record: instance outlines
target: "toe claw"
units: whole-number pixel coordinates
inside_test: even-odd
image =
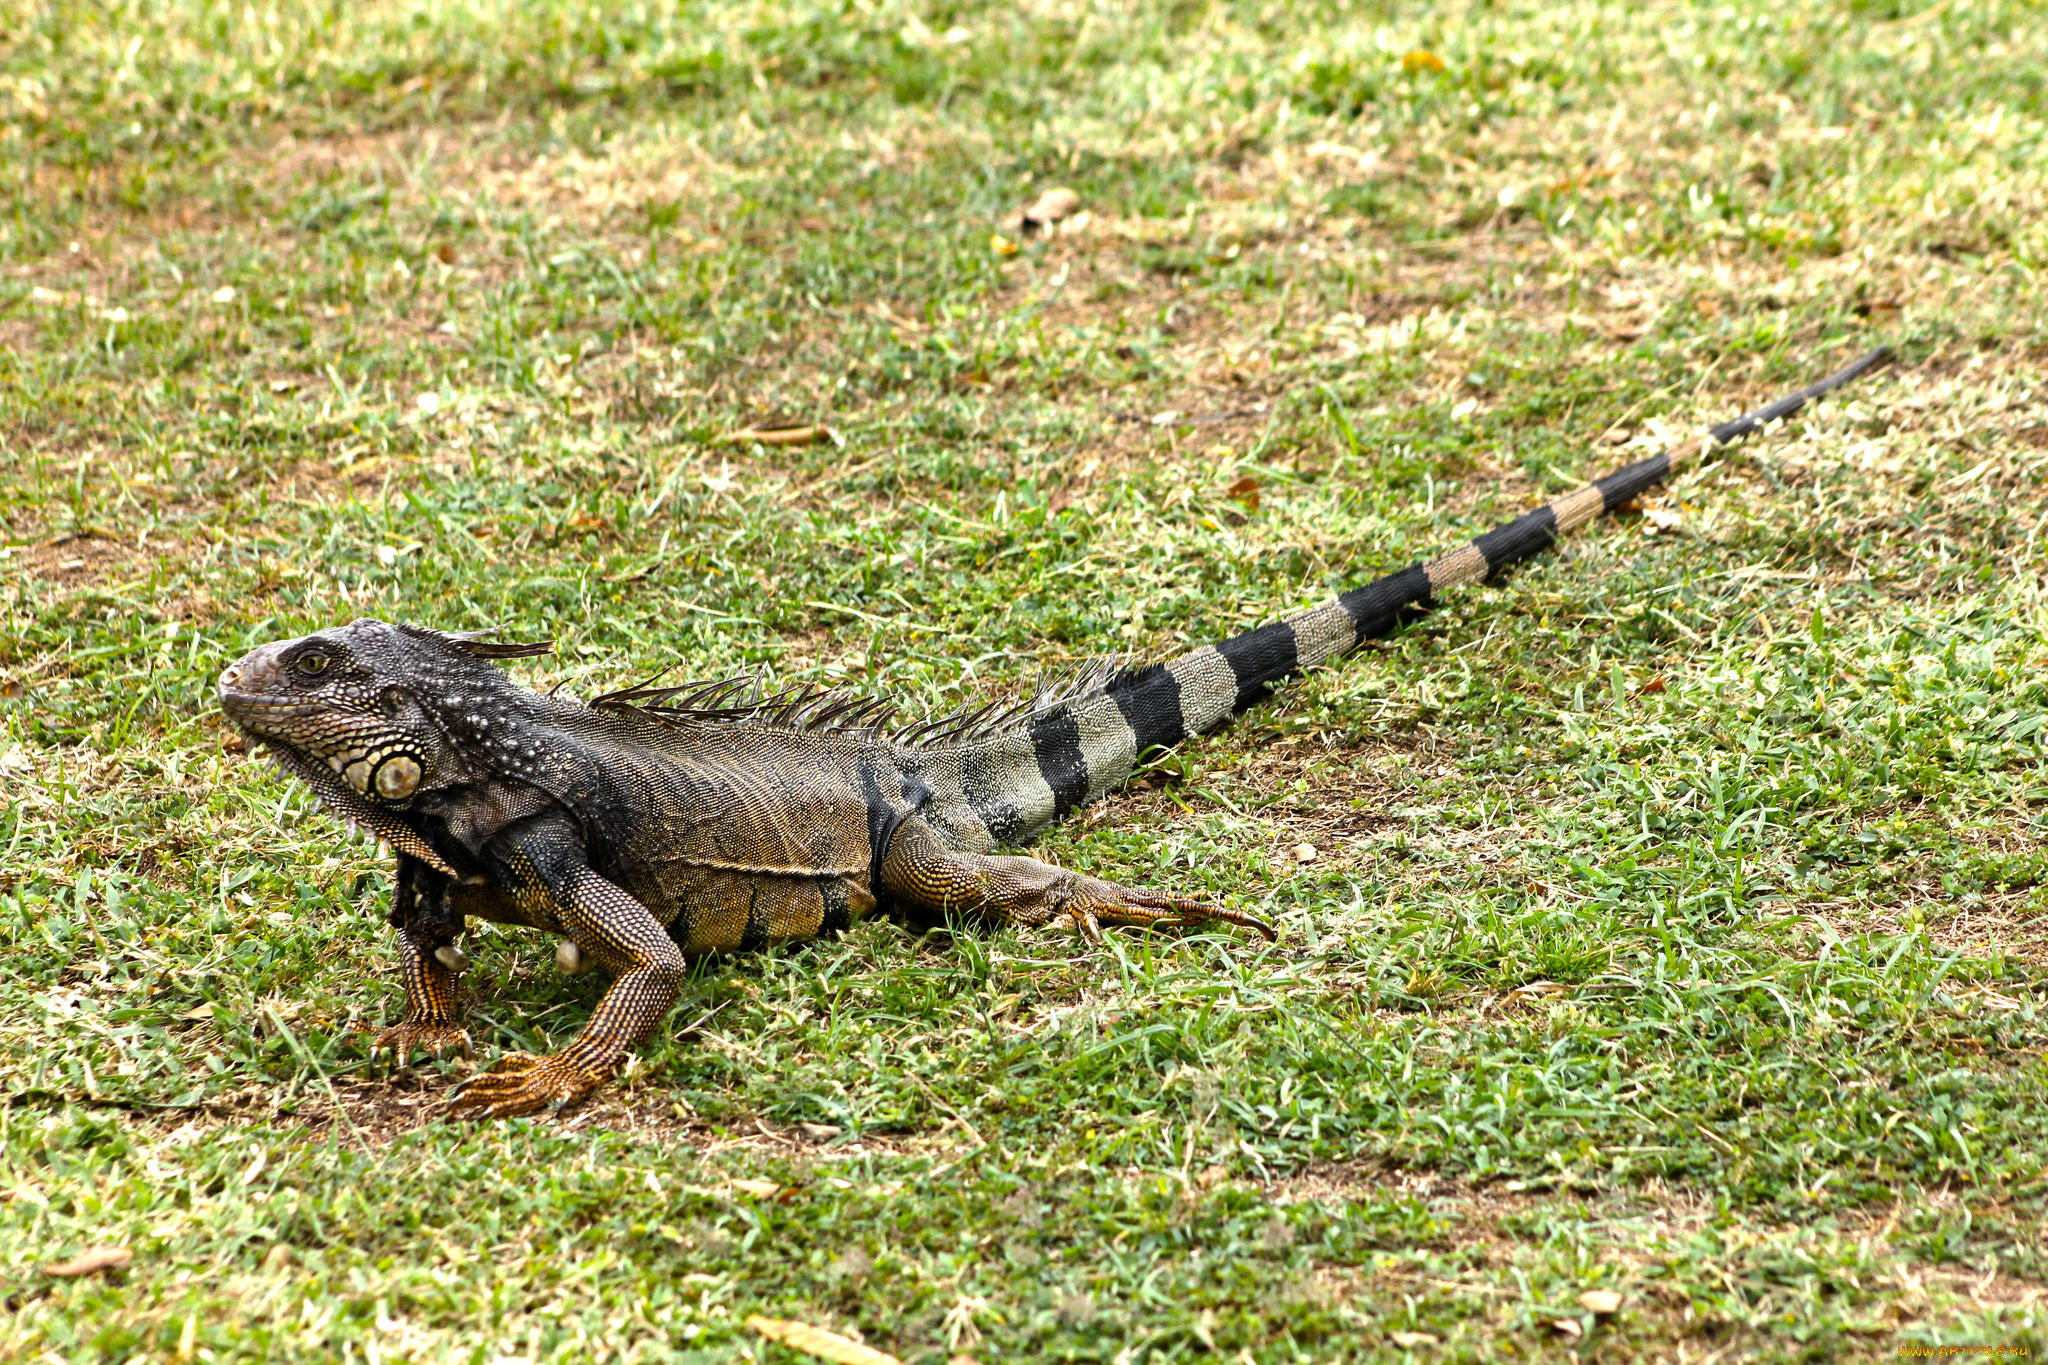
[[[381,1062],[394,1070],[405,1067],[415,1052],[424,1050],[440,1061],[452,1050],[466,1059],[474,1055],[468,1031],[458,1023],[442,1021],[405,1021],[384,1031],[372,1044],[369,1054],[373,1064]]]
[[[1090,943],[1101,943],[1100,924],[1152,927],[1197,928],[1223,922],[1251,929],[1274,941],[1278,932],[1261,918],[1196,898],[1128,888],[1111,883],[1096,883],[1092,889],[1097,893],[1086,903],[1069,906],[1065,917]]]
[[[599,1087],[601,1080],[557,1056],[541,1057],[516,1052],[502,1057],[490,1069],[461,1083],[452,1093],[446,1115],[452,1118],[483,1119],[520,1116],[552,1107],[573,1104]]]

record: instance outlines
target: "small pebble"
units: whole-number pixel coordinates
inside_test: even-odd
[[[1305,842],[1295,846],[1292,850],[1292,856],[1296,862],[1305,864],[1314,861],[1318,856],[1318,850],[1311,844]]]
[[[469,963],[467,956],[459,947],[451,943],[443,945],[435,949],[434,956],[440,963],[451,971],[460,972],[467,970]]]
[[[555,961],[558,968],[564,975],[573,976],[581,973],[587,964],[578,945],[571,941],[564,939],[559,942],[555,954]]]
[[[1037,222],[1048,222],[1069,216],[1077,210],[1081,203],[1080,195],[1070,187],[1055,187],[1044,191],[1024,212],[1024,217]]]

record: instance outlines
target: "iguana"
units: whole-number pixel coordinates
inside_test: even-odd
[[[1206,731],[1262,697],[1268,684],[1332,660],[1458,585],[1481,581],[1549,546],[1557,536],[1629,501],[1702,452],[1745,435],[1881,362],[1878,351],[1808,388],[1548,503],[1439,557],[1389,575],[1323,605],[1159,664],[1094,668],[1018,707],[980,709],[890,730],[885,703],[812,689],[753,695],[747,679],[617,690],[585,703],[517,688],[495,664],[549,648],[369,620],[258,648],[221,673],[218,696],[228,718],[313,788],[326,807],[388,841],[398,857],[392,910],[407,1013],[376,1045],[403,1061],[416,1049],[470,1049],[456,1004],[457,938],[471,915],[560,935],[563,966],[600,963],[616,975],[580,1036],[553,1056],[508,1055],[455,1090],[450,1112],[479,1117],[521,1114],[582,1099],[607,1081],[674,1003],[691,957],[834,933],[882,906],[1016,925],[1067,924],[1094,940],[1103,925],[1235,924],[1274,936],[1261,918],[1200,899],[1139,889],[992,849],[1017,842],[1125,780],[1143,753]]]

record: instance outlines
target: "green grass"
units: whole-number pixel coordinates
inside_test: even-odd
[[[2048,1345],[2048,940],[2044,802],[2048,21],[2018,0],[1492,5],[581,3],[16,3],[0,7],[0,1027],[0,1357],[28,1360],[799,1360],[741,1327],[750,1312],[822,1324],[914,1361],[1894,1359],[1920,1347]],[[1069,867],[1229,897],[1282,925],[1283,939],[925,935],[875,922],[837,941],[703,965],[627,1080],[578,1114],[467,1128],[434,1119],[455,1065],[386,1081],[364,1050],[398,1008],[383,860],[265,766],[224,753],[211,678],[250,645],[371,614],[559,641],[524,677],[587,692],[666,664],[888,691],[915,712],[1025,685],[1038,668],[1123,649],[1155,657],[1322,599],[1884,343],[1901,363],[1338,669],[1303,680],[1040,845]],[[604,984],[555,974],[550,943],[501,929],[477,939],[473,1026],[485,1054],[571,1037]],[[1079,191],[1089,222],[1006,257],[1019,207],[1054,183]],[[827,422],[833,443],[770,449],[718,439],[762,418]],[[95,1244],[132,1248],[125,1271],[61,1280],[41,1268]]]

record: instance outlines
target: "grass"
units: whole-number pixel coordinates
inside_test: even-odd
[[[826,1325],[912,1361],[1839,1360],[2048,1342],[2043,720],[2048,23],[2019,1],[1431,5],[714,3],[12,4],[0,8],[0,833],[1,1357],[26,1360],[799,1360],[741,1327],[752,1312]],[[664,665],[838,682],[937,709],[1101,652],[1172,653],[1398,566],[1888,341],[1901,363],[1563,547],[1181,751],[1040,846],[1068,866],[1232,897],[1283,925],[1281,939],[923,935],[880,921],[835,941],[706,964],[625,1083],[577,1114],[467,1128],[434,1119],[454,1065],[384,1080],[364,1048],[397,1008],[383,861],[267,768],[224,752],[211,678],[250,645],[368,614],[559,641],[524,677],[586,692]],[[486,1054],[570,1037],[603,985],[554,973],[549,943],[504,930],[478,936],[473,1027]],[[1020,239],[1017,209],[1051,184],[1077,189],[1089,220],[1049,241]],[[832,443],[768,448],[719,438],[768,419],[829,424]],[[104,1244],[132,1249],[126,1270],[61,1280],[42,1267]]]

